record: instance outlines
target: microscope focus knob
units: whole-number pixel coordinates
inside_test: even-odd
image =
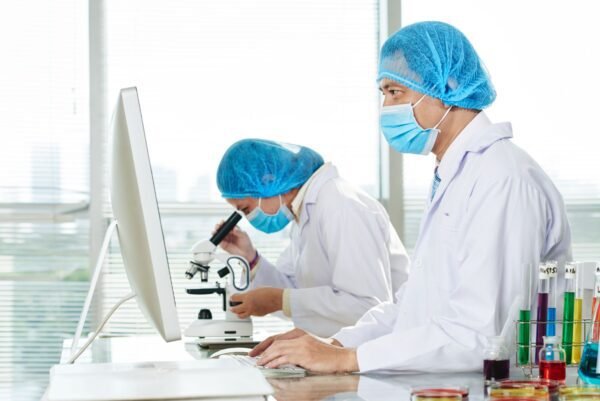
[[[212,314],[210,310],[208,309],[201,309],[198,314],[198,319],[207,320],[208,320],[212,319]]]

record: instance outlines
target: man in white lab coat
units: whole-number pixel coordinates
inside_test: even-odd
[[[412,261],[410,278],[396,294],[395,303],[387,302],[371,309],[354,326],[343,329],[329,339],[320,339],[297,330],[270,338],[255,348],[251,355],[262,354],[259,364],[271,367],[291,363],[321,372],[391,370],[399,371],[444,372],[482,370],[483,351],[489,337],[499,335],[504,324],[510,324],[509,310],[519,295],[526,262],[536,266],[543,259],[565,260],[571,257],[571,236],[562,198],[549,178],[531,157],[511,142],[512,134],[510,123],[493,124],[482,110],[494,101],[495,93],[488,75],[471,44],[457,28],[439,22],[424,22],[405,27],[390,37],[382,47],[378,81],[385,98],[380,117],[381,129],[391,147],[402,153],[435,154],[437,159],[433,180]]]
[[[244,256],[251,264],[252,291],[232,295],[231,301],[241,303],[230,310],[243,318],[253,315],[259,316],[280,311],[292,319],[295,326],[322,336],[330,336],[346,326],[352,325],[368,310],[379,303],[393,300],[393,295],[408,278],[408,256],[382,205],[365,193],[342,179],[332,164],[323,162],[322,157],[310,148],[259,139],[247,139],[235,143],[227,150],[220,163],[217,174],[218,187],[226,200],[243,213],[254,227],[266,233],[278,232],[292,222],[289,245],[274,265],[258,253],[247,234],[237,227],[220,244],[227,252]]]

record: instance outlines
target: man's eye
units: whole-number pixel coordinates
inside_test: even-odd
[[[392,96],[394,96],[401,93],[402,91],[398,89],[390,89],[389,91]]]

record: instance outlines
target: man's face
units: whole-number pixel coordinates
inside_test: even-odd
[[[254,210],[258,206],[259,202],[259,198],[244,198],[240,199],[226,199],[227,202],[246,216]],[[279,196],[274,196],[276,197],[264,198],[260,201],[261,208],[265,213],[269,214],[273,214],[277,213],[280,207],[280,203]]]
[[[380,83],[380,90],[384,96],[383,106],[391,106],[409,103],[413,105],[423,97],[422,93],[413,90],[397,82],[387,79],[383,79]],[[429,96],[425,96],[421,102],[413,110],[417,121],[421,127],[426,129],[434,127],[440,120],[446,111],[444,104],[438,99],[433,98]]]

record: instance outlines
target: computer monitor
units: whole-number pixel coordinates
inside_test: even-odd
[[[114,311],[124,302],[135,297],[139,307],[147,319],[166,341],[180,340],[181,335],[164,239],[148,153],[138,96],[136,88],[121,89],[115,111],[112,128],[113,140],[111,197],[115,221],[108,228],[92,278],[72,347],[76,347],[82,330],[111,236],[115,226],[118,230],[121,252],[127,276],[133,292],[127,295],[112,308],[95,332],[77,352],[73,351],[67,363],[53,366],[50,373],[50,385],[47,392],[47,400],[52,401],[80,400],[85,401],[109,400],[222,399],[264,399],[274,391],[259,370],[242,366],[233,360],[212,360],[111,364],[73,364],[82,353],[94,340]]]
[[[112,129],[113,142],[111,192],[112,209],[116,220],[121,252],[127,277],[139,307],[147,319],[160,334],[165,341],[172,341],[181,339],[181,334],[162,227],[151,168],[137,89],[133,88],[121,89],[113,118]]]

